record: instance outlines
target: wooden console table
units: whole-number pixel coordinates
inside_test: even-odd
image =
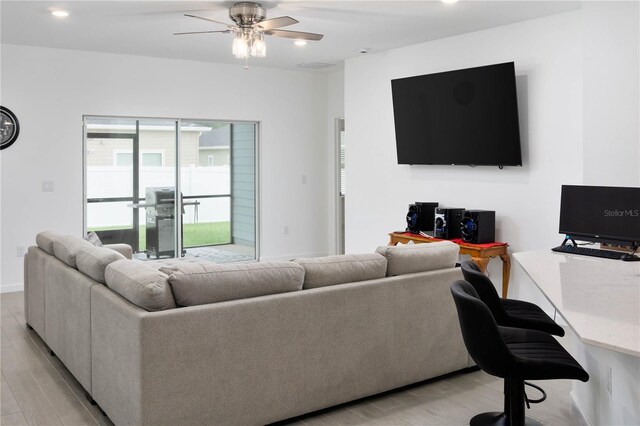
[[[509,244],[505,243],[489,247],[457,241],[451,241],[459,245],[460,249],[460,254],[466,254],[470,255],[473,262],[476,263],[483,273],[486,273],[487,266],[491,258],[498,257],[503,261],[502,276],[502,298],[507,297],[510,274],[511,261],[507,249]],[[410,241],[417,243],[430,243],[444,240],[426,237],[416,234],[408,233],[394,232],[389,234],[390,238],[389,245],[394,246],[400,243],[406,244]]]

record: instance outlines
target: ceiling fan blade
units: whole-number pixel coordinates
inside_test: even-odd
[[[280,37],[295,39],[315,41],[319,41],[323,38],[322,34],[311,33],[305,32],[293,31],[274,29],[265,31],[265,34]]]
[[[214,33],[229,33],[232,31],[228,30],[222,30],[218,31],[205,31],[189,32],[185,32],[173,33],[173,35],[182,35],[195,34]]]
[[[299,22],[295,19],[288,16],[281,16],[283,17],[278,17],[261,21],[257,25],[265,30],[275,29],[295,24]]]
[[[190,17],[207,21],[223,25],[227,27],[231,27],[231,25],[230,24],[208,18],[198,16],[189,14],[184,14],[184,16]]]

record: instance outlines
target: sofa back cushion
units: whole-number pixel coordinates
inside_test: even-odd
[[[145,264],[141,261],[122,259],[109,264],[106,268],[105,273],[105,280],[108,287],[132,303],[148,311],[157,311],[175,308],[176,304],[169,284],[167,281],[167,275]]]
[[[125,256],[114,250],[108,248],[95,246],[96,247],[85,247],[80,249],[76,256],[77,269],[94,280],[106,285],[105,274],[106,266],[118,260],[125,259]]]
[[[298,264],[291,262],[264,262],[244,264],[216,264],[208,261],[199,263],[185,263],[168,268],[159,269],[169,275],[168,279],[178,306],[189,306],[206,304],[300,290],[302,286],[304,277],[304,269]]]
[[[131,246],[127,244],[123,243],[116,243],[112,244],[106,244],[101,247],[104,247],[113,250],[121,254],[126,258],[128,259],[132,259],[133,257],[133,250]]]
[[[43,250],[52,255],[54,254],[53,244],[56,239],[62,236],[62,235],[52,231],[44,231],[36,234],[36,245]]]
[[[393,276],[441,269],[454,267],[458,258],[459,248],[457,244],[447,241],[430,243],[414,244],[395,246],[381,246],[375,251],[385,256],[387,260],[387,276]]]
[[[303,266],[305,271],[303,288],[307,289],[353,282],[369,280],[385,277],[387,266],[387,261],[385,257],[377,253],[370,253],[366,254],[355,254],[331,256],[314,258],[304,258],[293,260]]]
[[[54,256],[71,267],[77,269],[76,257],[79,250],[88,247],[94,247],[91,243],[81,238],[68,235],[64,235],[56,238],[53,242],[53,252]]]

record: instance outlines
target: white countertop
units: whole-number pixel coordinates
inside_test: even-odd
[[[629,262],[552,252],[550,249],[516,253],[512,255],[568,324],[584,343],[635,356],[640,358],[640,262]]]

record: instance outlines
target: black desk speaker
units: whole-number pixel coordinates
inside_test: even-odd
[[[461,238],[461,231],[460,227],[463,213],[466,209],[462,208],[437,208],[435,212],[434,223],[434,235],[436,238],[449,239]]]
[[[406,217],[407,225],[407,231],[417,234],[422,231],[428,235],[433,235],[434,213],[438,203],[436,202],[416,202],[413,204],[409,205],[409,209]]]
[[[465,210],[463,213],[461,223],[461,228],[462,240],[469,243],[476,244],[490,243],[495,241],[495,211],[477,210]]]

